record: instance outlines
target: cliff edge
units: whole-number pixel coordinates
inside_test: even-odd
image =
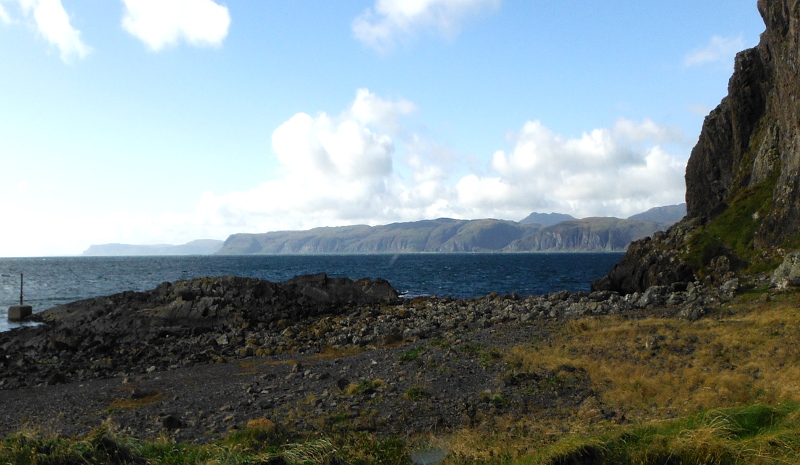
[[[633,243],[619,264],[605,277],[593,284],[593,290],[612,290],[624,293],[640,292],[653,285],[678,285],[700,278],[715,281],[730,277],[731,273],[765,270],[775,267],[786,249],[796,248],[800,243],[800,172],[800,17],[800,0],[759,0],[757,6],[766,26],[757,46],[737,54],[733,73],[728,86],[728,94],[705,119],[697,145],[692,150],[685,174],[687,214],[685,218],[666,232]]]

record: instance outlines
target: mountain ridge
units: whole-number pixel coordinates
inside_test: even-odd
[[[255,234],[239,233],[230,236],[217,254],[224,255],[273,254],[307,254],[410,253],[526,252],[623,252],[630,242],[667,228],[671,223],[603,217],[564,221],[551,226],[494,219],[460,220],[446,218],[376,226],[350,226],[319,228],[303,231],[281,231]]]
[[[631,241],[665,229],[682,216],[681,205],[655,208],[634,216],[645,215],[655,211],[664,213],[653,219],[598,217],[577,219],[569,215],[557,213],[533,213],[520,222],[493,219],[463,220],[448,218],[431,219],[374,226],[358,225],[335,227],[322,227],[298,231],[276,231],[264,233],[239,233],[230,235],[226,241],[210,240],[199,240],[180,245],[162,244],[156,245],[108,244],[93,245],[83,252],[84,256],[206,255],[303,254],[415,253],[525,252],[623,252]],[[548,224],[530,222],[535,217]],[[560,218],[568,219],[552,222]]]

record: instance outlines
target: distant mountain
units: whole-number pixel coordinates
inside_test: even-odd
[[[655,232],[666,229],[668,225],[664,223],[640,220],[622,219],[611,217],[596,217],[565,221],[543,228],[535,232],[509,244],[503,251],[516,252],[618,252],[625,251],[630,242],[651,235]]]
[[[513,221],[491,220],[459,220],[443,218],[442,219],[400,223],[372,227],[367,225],[317,228],[305,231],[283,231],[258,234],[234,234],[227,239],[218,254],[310,254],[333,253],[393,253],[416,252],[464,252],[495,251],[537,229],[539,225],[522,225]]]
[[[686,216],[686,203],[681,204],[657,207],[652,208],[644,212],[629,217],[628,219],[650,221],[666,223],[674,223]]]
[[[570,215],[559,213],[540,213],[534,212],[519,222],[523,224],[538,224],[544,226],[551,226],[559,223],[565,221],[577,219]]]
[[[230,236],[218,253],[229,255],[252,254],[333,254],[384,253],[525,252],[623,252],[630,242],[667,228],[668,224],[648,221],[613,218],[596,218],[574,219],[549,226],[491,219],[473,220],[442,219],[392,224],[374,227],[365,225],[318,228],[305,231],[283,231],[258,234],[235,234]]]
[[[444,218],[375,226],[360,225],[337,227],[324,227],[301,231],[280,231],[257,234],[232,234],[226,241],[210,240],[199,240],[180,245],[143,245],[113,244],[93,245],[83,252],[84,256],[175,255],[207,255],[211,254],[232,255],[401,253],[516,252],[624,252],[630,242],[666,229],[685,213],[685,204],[655,208],[627,219],[604,217],[577,219],[569,215],[557,213],[533,213],[520,222],[493,219],[463,220]]]
[[[81,255],[88,256],[155,256],[178,255],[208,255],[217,253],[223,245],[223,241],[207,239],[205,240],[197,240],[181,245],[170,245],[166,244],[154,245],[136,245],[112,243],[110,244],[92,245]]]

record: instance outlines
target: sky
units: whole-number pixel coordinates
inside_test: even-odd
[[[726,94],[736,52],[756,45],[764,27],[753,0],[602,1],[568,0],[269,0],[0,0],[0,257],[79,255],[92,244],[181,244],[196,239],[225,239],[231,234],[358,224],[372,225],[446,217],[520,220],[532,212],[627,217],[653,207],[684,202],[684,168],[705,116]]]

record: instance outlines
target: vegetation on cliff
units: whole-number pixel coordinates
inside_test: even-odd
[[[701,278],[705,275],[714,258],[722,256],[727,257],[734,269],[744,269],[749,272],[764,271],[775,268],[779,263],[770,255],[763,254],[755,247],[755,236],[764,219],[769,214],[772,204],[772,195],[777,180],[777,176],[772,176],[751,187],[745,187],[731,193],[727,208],[723,212],[703,226],[698,227],[687,243],[683,256]]]

